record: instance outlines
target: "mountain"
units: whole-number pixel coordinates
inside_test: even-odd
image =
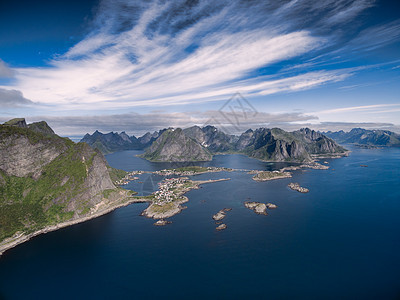
[[[331,154],[342,153],[346,151],[343,147],[339,146],[335,141],[328,137],[316,131],[312,130],[308,128],[302,128],[302,129],[292,132],[293,135],[304,143],[305,149],[312,155],[320,155]]]
[[[26,126],[29,128],[29,129],[39,133],[41,133],[45,135],[54,135],[55,133],[49,125],[44,121],[42,121],[38,122],[32,123]]]
[[[265,128],[260,128],[254,131],[250,129],[241,135],[236,145],[236,150],[254,158],[269,161],[296,161],[300,162],[307,161],[311,161],[310,153],[308,153],[305,147],[305,143],[300,141],[295,135],[278,128],[269,129]]]
[[[141,145],[142,149],[149,147],[163,132],[167,130],[168,129],[161,129],[163,130],[155,131],[152,133],[148,132],[142,136],[138,138],[138,140]]]
[[[360,128],[353,128],[350,132],[346,132],[342,131],[334,132],[329,131],[324,133],[327,136],[333,139],[339,143],[345,143],[362,145],[369,146],[379,146],[396,147],[400,147],[400,135],[396,133],[390,131],[382,130],[368,130]]]
[[[113,206],[121,203],[127,199],[128,193],[124,190],[116,187],[112,182],[124,176],[125,172],[109,167],[103,155],[99,152],[94,150],[85,143],[76,144],[67,138],[62,138],[55,134],[45,122],[40,122],[26,125],[25,120],[18,120],[0,125],[0,254],[9,244],[21,242],[41,232],[50,226],[54,229],[62,222],[77,222],[85,218],[90,218]]]
[[[226,134],[211,126],[202,127],[194,126],[183,130],[179,128],[175,130],[170,129],[162,134],[150,147],[142,157],[154,161],[188,161],[211,160],[210,155],[221,153],[242,153],[254,158],[269,161],[286,161],[301,162],[312,161],[313,158],[322,155],[341,155],[346,153],[345,149],[335,143],[336,142],[320,133],[307,128],[292,132],[287,132],[278,128],[269,129],[265,128],[260,128],[256,130],[249,129],[238,137]]]
[[[302,162],[311,161],[313,157],[320,155],[332,155],[343,154],[347,151],[338,145],[332,140],[321,134],[315,131],[305,128],[292,132],[287,132],[278,128],[266,129],[268,128],[260,128],[254,131],[250,129],[241,135],[238,140],[235,147],[237,151],[247,154],[248,156],[263,160],[272,161],[291,161]]]
[[[238,139],[237,136],[225,134],[224,132],[218,130],[216,127],[208,125],[202,128],[198,126],[194,126],[187,128],[183,130],[185,135],[193,139],[206,148],[210,151],[215,153],[220,152],[225,152],[229,151],[234,150],[234,145]]]
[[[94,149],[100,150],[103,154],[107,154],[112,153],[117,151],[142,149],[142,145],[135,136],[128,136],[125,132],[117,133],[112,132],[104,134],[96,130],[92,135],[88,134],[85,135],[80,142],[84,142],[91,146]]]
[[[212,155],[209,150],[193,139],[185,135],[184,131],[180,128],[175,129],[167,129],[155,140],[142,156],[142,157],[152,161],[184,162],[187,161],[208,161],[212,160]]]
[[[87,134],[82,138],[80,142],[84,142],[91,146],[94,149],[100,150],[103,154],[107,154],[119,151],[128,150],[138,150],[146,148],[152,144],[154,140],[158,138],[165,129],[158,131],[156,131],[152,134],[148,132],[141,137],[137,138],[134,136],[130,136],[124,132],[118,133],[111,132],[106,134],[104,134],[96,130],[92,135]]]

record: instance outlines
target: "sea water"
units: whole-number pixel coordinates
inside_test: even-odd
[[[121,208],[101,217],[37,237],[6,252],[0,259],[0,299],[192,299],[216,298],[235,299],[398,299],[400,295],[400,149],[365,149],[351,148],[352,152],[349,157],[321,160],[329,162],[330,170],[299,170],[293,172],[293,178],[256,183],[246,171],[212,173],[190,176],[194,180],[227,178],[231,180],[201,185],[201,189],[189,191],[186,195],[189,199],[186,209],[170,219],[173,223],[163,227],[153,226],[154,221],[139,215],[148,204],[134,204]],[[106,156],[111,166],[129,171],[134,170],[152,171],[178,166],[174,164],[151,163],[135,156],[140,151],[123,151]],[[263,162],[240,155],[218,155],[210,162],[197,164],[241,169],[274,170],[287,165]],[[125,186],[144,195],[153,192],[163,177],[144,173],[139,179]],[[268,211],[268,216],[258,215],[243,206],[244,201],[270,202],[278,205],[277,209]],[[212,215],[224,208],[232,208],[223,221],[228,227],[223,231],[216,231]],[[289,182],[297,182],[311,191],[305,195],[287,188]]]

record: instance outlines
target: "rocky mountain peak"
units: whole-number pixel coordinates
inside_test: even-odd
[[[14,126],[22,128],[27,128],[27,124],[26,123],[25,118],[16,118],[12,119],[4,123],[3,125]]]

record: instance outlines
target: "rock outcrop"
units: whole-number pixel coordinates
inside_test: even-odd
[[[44,121],[39,121],[41,122],[35,122],[28,125],[28,127],[29,129],[39,133],[41,133],[45,135],[54,135],[55,133],[49,125]]]
[[[226,229],[227,227],[227,225],[225,224],[221,224],[217,226],[216,229],[216,230],[220,231]]]
[[[267,210],[267,206],[265,203],[257,202],[250,202],[248,201],[244,203],[245,207],[246,207],[252,210],[257,214],[263,215],[267,215],[266,208]]]
[[[309,191],[309,189],[302,187],[297,183],[291,183],[287,186],[291,189],[297,191],[301,193],[308,193]]]

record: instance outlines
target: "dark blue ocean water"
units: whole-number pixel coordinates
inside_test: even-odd
[[[354,149],[349,157],[329,160],[330,170],[296,171],[293,178],[266,182],[254,182],[246,172],[227,172],[196,175],[193,179],[223,178],[230,177],[230,181],[202,185],[201,189],[188,192],[188,208],[172,218],[173,223],[164,227],[153,226],[153,220],[138,215],[147,204],[133,204],[96,219],[40,236],[5,253],[0,259],[0,298],[11,299],[150,299],[158,298],[177,299],[366,299],[400,299],[400,149]],[[148,162],[134,156],[138,152],[126,151],[106,156],[110,165],[127,170],[155,170],[165,168],[169,165]],[[264,162],[237,155],[223,155],[204,165],[222,166],[235,168],[269,170],[283,166]],[[249,198],[254,201],[272,202],[278,205],[278,209],[270,211],[268,216],[258,216],[242,205]],[[143,174],[139,180],[126,186],[143,194],[151,192],[161,177]],[[232,207],[224,221],[228,227],[225,231],[217,232],[211,216],[224,207]],[[288,189],[287,184],[292,181],[310,189],[310,193],[302,194]]]

